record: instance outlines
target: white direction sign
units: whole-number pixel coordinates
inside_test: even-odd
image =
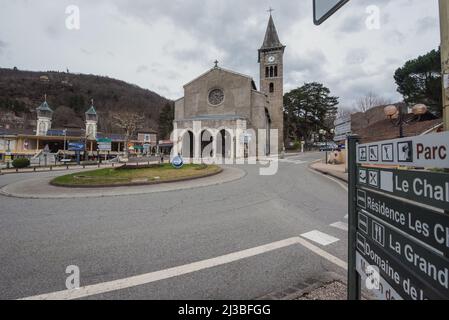
[[[350,0],[313,0],[314,18],[314,22],[317,26],[321,24],[325,21]]]
[[[357,164],[363,164],[400,165],[414,167],[439,168],[449,168],[449,132],[406,138],[367,144],[362,144],[357,146]]]
[[[374,266],[370,265],[358,252],[356,255],[356,268],[366,289],[371,293],[375,295],[379,300],[404,300],[389,283],[379,274],[378,270],[374,269]]]

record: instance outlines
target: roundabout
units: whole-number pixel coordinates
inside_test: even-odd
[[[92,179],[86,178],[96,171],[76,171],[69,175],[57,175],[27,179],[9,184],[0,189],[0,194],[5,196],[29,199],[62,199],[85,198],[113,197],[120,196],[138,195],[198,188],[217,185],[242,179],[246,175],[245,171],[236,167],[224,166],[215,172],[213,170],[202,176],[189,176],[189,167],[186,167],[187,174],[179,177],[175,179],[169,175],[163,176],[161,173],[159,179],[155,179],[143,178],[127,179],[128,183],[124,184],[116,183],[112,185],[94,185]],[[68,186],[61,183],[62,186],[56,186],[54,181],[75,181],[77,176],[78,180],[90,180],[91,185]],[[84,177],[83,179],[79,179],[79,177]]]

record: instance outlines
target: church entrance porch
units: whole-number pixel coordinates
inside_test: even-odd
[[[233,137],[227,130],[224,129],[220,130],[217,136],[217,150],[216,155],[217,159],[222,160],[219,162],[223,162],[227,159],[232,159],[232,155],[234,154],[233,149],[235,146],[235,140],[234,142]]]
[[[175,123],[175,129],[173,135],[173,141],[176,141],[173,151],[173,155],[181,154],[186,163],[193,163],[213,162],[219,164],[234,164],[236,159],[245,159],[244,142],[240,137],[246,133],[246,121],[242,120],[233,120],[231,121],[184,121]]]

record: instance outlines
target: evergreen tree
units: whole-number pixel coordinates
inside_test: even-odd
[[[159,124],[159,134],[161,138],[162,139],[166,139],[170,138],[170,136],[173,130],[174,112],[174,108],[171,103],[167,103],[161,111],[160,113]]]
[[[291,140],[303,139],[307,141],[311,140],[313,134],[317,134],[322,129],[330,132],[333,126],[332,119],[334,119],[337,113],[338,97],[331,96],[329,89],[322,84],[314,82],[312,83],[306,83],[302,86],[284,95],[284,108],[285,136],[286,140],[293,139]]]
[[[442,90],[441,67],[441,58],[440,51],[432,50],[431,52],[412,60],[406,62],[404,66],[398,69],[395,73],[394,78],[398,87],[397,91],[402,94],[406,103],[413,104],[422,103],[428,106],[430,111],[432,111],[435,115],[440,116],[442,112]]]

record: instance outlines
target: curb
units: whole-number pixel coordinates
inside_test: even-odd
[[[50,185],[56,187],[68,188],[77,189],[91,189],[111,188],[126,187],[147,186],[165,184],[180,182],[191,181],[203,178],[211,177],[219,174],[223,172],[223,168],[219,168],[218,172],[209,173],[204,175],[191,177],[187,177],[178,179],[171,179],[163,181],[157,181],[137,183],[120,184],[102,185],[75,185],[55,184],[53,181],[54,179],[49,182]]]
[[[157,193],[161,193],[184,190],[199,189],[207,187],[218,186],[240,180],[247,176],[247,172],[239,168],[233,175],[232,177],[225,180],[220,180],[207,183],[203,185],[201,184],[193,186],[181,186],[177,188],[167,190],[164,186],[171,186],[170,183],[162,183],[151,186],[140,186],[143,187],[148,187],[161,188],[163,189],[151,190],[147,190],[132,192],[131,193],[95,194],[86,195],[85,192],[81,194],[73,194],[68,195],[64,194],[60,196],[38,195],[34,194],[32,195],[28,194],[24,195],[16,192],[12,192],[6,189],[9,185],[0,188],[0,196],[23,199],[46,199],[53,200],[70,199],[74,198],[78,199],[89,198],[101,198],[125,196],[136,196]],[[202,179],[206,179],[209,177],[201,177],[190,181],[197,181]],[[82,188],[73,188],[72,191],[78,190],[82,190]],[[178,181],[176,182],[172,182],[171,184],[175,184],[178,182],[182,183],[182,181]],[[134,188],[137,186],[126,186],[130,188]],[[222,168],[222,173],[224,172],[226,168]],[[93,190],[101,190],[93,188]],[[219,177],[219,174],[215,175]],[[113,190],[118,188],[112,188]]]
[[[348,180],[338,175],[333,173],[332,171],[328,171],[317,168],[316,168],[313,166],[316,162],[315,162],[310,165],[309,164],[309,168],[324,175],[327,175],[337,179],[345,183],[348,183]],[[318,160],[317,162],[320,161],[322,160]]]
[[[308,294],[317,289],[326,285],[334,282],[338,282],[342,283],[346,285],[346,279],[342,276],[336,273],[332,272],[326,272],[318,279],[312,278],[299,283],[292,286],[282,291],[274,292],[256,299],[254,300],[295,300],[303,296]]]

